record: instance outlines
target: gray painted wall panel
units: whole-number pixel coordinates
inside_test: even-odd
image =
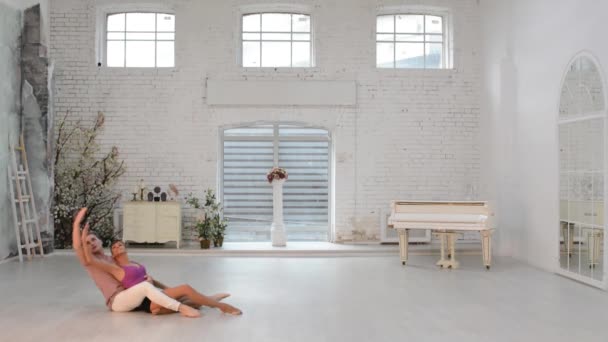
[[[0,3],[0,260],[17,251],[16,246],[13,219],[9,202],[9,195],[7,169],[9,158],[8,147],[9,139],[16,143],[20,128],[19,108],[20,104],[20,73],[19,62],[20,54],[19,50],[21,29],[21,11]]]
[[[356,83],[352,81],[289,81],[282,80],[264,81],[249,80],[245,81],[231,81],[207,80],[207,103],[211,105],[305,105],[316,106],[321,105],[352,106],[356,105]]]

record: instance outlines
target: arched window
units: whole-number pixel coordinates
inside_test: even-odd
[[[559,156],[559,201],[560,271],[566,275],[599,286],[604,278],[604,247],[605,225],[604,214],[606,206],[605,168],[606,152],[606,105],[604,84],[598,62],[590,55],[585,53],[576,57],[569,65],[562,84],[558,120]]]
[[[288,180],[284,186],[284,217],[288,240],[301,240],[324,241],[329,240],[331,140],[329,132],[325,129],[295,125],[274,123],[223,129],[223,149],[221,167],[221,196],[224,206],[224,215],[229,221],[225,238],[230,241],[269,241],[272,218],[272,188],[266,179],[266,173],[274,166],[285,168],[288,173]]]

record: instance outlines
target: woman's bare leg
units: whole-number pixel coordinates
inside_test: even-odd
[[[226,294],[218,294],[217,297],[206,296],[196,291],[189,285],[181,285],[176,287],[164,289],[163,292],[173,298],[187,297],[192,302],[198,305],[211,307],[220,309],[223,312],[229,314],[238,315],[242,314],[240,310],[226,303],[222,303],[217,299],[222,299],[226,297]],[[161,314],[163,310],[155,310],[157,314]],[[152,306],[153,302],[151,305],[151,311],[156,308]]]

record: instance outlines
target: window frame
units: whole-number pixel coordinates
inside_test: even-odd
[[[453,33],[452,14],[449,9],[440,7],[424,6],[394,6],[390,7],[384,7],[379,9],[376,14],[374,24],[374,66],[376,70],[450,70],[454,68],[453,44],[454,46]],[[437,16],[442,18],[442,29],[443,33],[442,46],[442,62],[443,66],[439,68],[414,68],[396,67],[396,61],[394,57],[392,67],[379,67],[377,61],[378,52],[377,47],[378,40],[377,39],[378,32],[377,21],[379,16],[392,16],[405,15]],[[426,46],[426,29],[422,34],[424,37],[423,46]],[[395,31],[393,34],[397,34]]]
[[[244,137],[231,137],[226,140],[225,133],[226,130],[242,128],[251,128],[272,125],[273,129],[273,135],[261,138],[273,142],[274,159],[273,164],[276,168],[276,163],[279,159],[279,144],[281,140],[287,140],[300,141],[304,140],[317,141],[321,141],[320,139],[313,137],[298,136],[281,138],[278,131],[280,126],[292,126],[297,128],[318,129],[327,131],[328,153],[328,201],[327,242],[335,242],[335,221],[334,212],[335,208],[334,185],[335,168],[334,161],[334,138],[331,129],[322,126],[300,122],[284,121],[256,121],[252,122],[225,125],[218,127],[218,138],[219,136],[217,167],[218,176],[217,179],[217,197],[220,202],[224,204],[224,142],[233,140],[250,141],[259,140],[261,137],[242,136]]]
[[[160,67],[156,66],[156,58],[154,67],[128,67],[125,60],[125,66],[121,67],[112,67],[107,65],[107,20],[109,15],[125,13],[144,13],[167,14],[173,15],[177,24],[177,17],[175,9],[171,6],[130,3],[125,4],[118,4],[96,7],[96,52],[95,56],[96,60],[96,65],[105,69],[128,70],[132,69],[141,70],[170,70],[176,68],[177,65],[176,52],[177,25],[174,29],[174,47],[173,51],[174,59],[173,67]],[[157,41],[155,38],[155,45]]]
[[[608,139],[608,89],[604,70],[600,62],[594,54],[586,49],[577,53],[571,58],[562,74],[561,81],[556,91],[557,97],[557,102],[555,106],[555,160],[554,165],[556,177],[555,184],[558,194],[554,204],[558,211],[557,219],[554,221],[556,225],[563,221],[561,213],[562,187],[562,174],[578,173],[599,173],[603,175],[602,186],[603,209],[604,213],[608,210],[608,202],[606,198],[608,194],[608,182],[606,182],[606,170],[608,170],[608,149],[605,144]],[[602,170],[595,170],[567,169],[563,172],[562,165],[563,158],[561,153],[562,143],[560,129],[565,126],[592,121],[593,120],[602,119],[603,141],[603,157]],[[601,94],[603,101],[603,108],[598,110],[593,109],[585,112],[577,110],[577,116],[562,115],[562,103],[564,99],[564,88],[567,84],[569,73],[579,58],[586,58],[592,61],[597,69],[602,89]],[[572,272],[569,267],[563,268],[561,264],[561,249],[562,231],[561,226],[557,235],[556,266],[556,273],[589,285],[604,289],[608,286],[608,278],[605,274],[608,261],[608,254],[602,246],[599,251],[603,249],[600,263],[602,272],[605,272],[601,280],[580,272],[581,265],[579,260],[579,272]],[[588,230],[592,224],[582,222],[570,221],[568,216],[568,223],[579,223],[579,228],[573,228],[574,240],[577,241],[576,231],[582,232],[586,225]],[[608,222],[604,221],[600,226],[590,229],[600,229],[604,230],[604,236],[601,242],[604,246],[608,245],[608,236],[605,232],[608,227]],[[567,199],[568,205],[566,215],[570,216],[570,208],[569,204],[580,200],[570,201],[568,193]],[[580,79],[574,84],[581,86]],[[570,184],[567,185],[569,194],[570,189]],[[571,229],[567,228],[568,236]],[[567,246],[567,241],[564,241],[564,246]]]
[[[237,63],[240,68],[246,70],[266,70],[279,69],[284,70],[311,69],[316,67],[315,54],[315,24],[314,17],[306,7],[298,6],[287,6],[268,7],[248,6],[243,8],[242,8],[238,18],[239,33],[237,39],[238,46]],[[259,67],[243,65],[243,17],[249,15],[254,15],[257,14],[261,15],[266,14],[280,14],[301,15],[305,15],[309,17],[310,25],[310,41],[310,66],[262,66],[262,60],[260,56],[260,65]],[[260,43],[265,40],[261,40],[262,31],[260,31]],[[289,41],[293,45],[293,35]],[[260,44],[260,55],[262,54],[262,48]],[[294,34],[292,25],[292,30],[290,34]],[[293,55],[291,61],[293,65]]]

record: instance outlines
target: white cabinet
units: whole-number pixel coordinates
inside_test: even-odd
[[[135,242],[157,242],[161,243],[175,240],[179,249],[181,237],[181,211],[180,204],[176,202],[148,202],[140,201],[138,202],[129,202],[124,204],[123,213],[123,240]]]

